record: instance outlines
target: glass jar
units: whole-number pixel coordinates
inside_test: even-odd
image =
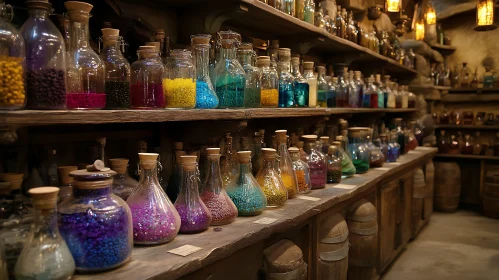
[[[309,85],[306,79],[301,75],[300,70],[300,57],[292,57],[291,59],[292,69],[292,73],[294,77],[294,81],[293,85],[294,91],[294,100],[297,107],[308,107],[309,95]]]
[[[346,65],[347,64],[335,64],[335,69],[334,71],[337,76],[338,80],[338,82],[336,88],[336,107],[343,108],[349,106],[347,105],[349,104],[344,102],[349,98],[347,98],[348,94],[349,86],[346,80],[345,81],[344,73]]]
[[[252,216],[261,214],[267,206],[267,198],[256,180],[251,173],[249,166],[251,155],[251,151],[239,151],[237,155],[239,163],[239,169],[238,173],[226,188],[228,195],[237,207],[239,216]]]
[[[337,101],[338,83],[338,77],[333,77],[332,76],[331,81],[328,85],[329,88],[327,94],[326,99],[327,107],[330,108],[334,108],[337,106],[336,99]]]
[[[317,80],[317,106],[320,107],[327,108],[327,94],[329,90],[329,88],[328,84],[324,78],[326,70],[324,66],[317,66],[318,75]]]
[[[89,43],[89,22],[90,12],[93,6],[87,3],[74,1],[68,1],[64,3],[70,18],[70,33],[71,41],[67,64],[67,87],[66,104],[68,109],[103,109],[106,105],[105,82],[106,73],[105,70],[105,65],[98,54],[94,52]]]
[[[130,177],[127,170],[129,159],[123,158],[117,158],[113,159],[109,159],[110,164],[110,168],[117,173],[114,177],[112,189],[113,193],[121,198],[126,201],[135,188],[137,187],[138,183],[136,180]]]
[[[356,174],[356,170],[347,152],[343,149],[342,144],[340,141],[334,141],[333,140],[332,145],[337,147],[337,154],[338,156],[341,160],[341,164],[342,178],[348,178],[353,176]],[[341,137],[343,136],[338,136]]]
[[[314,108],[317,106],[317,79],[314,74],[313,72],[314,62],[306,61],[304,63],[303,61],[304,73],[304,78],[306,79],[309,86],[309,99],[308,101],[309,107]]]
[[[191,35],[191,42],[195,64],[196,74],[196,108],[203,109],[212,109],[217,107],[219,102],[209,75],[210,43],[211,35],[206,34]]]
[[[17,218],[12,218],[6,221],[5,221],[0,224],[0,243],[4,245],[5,249],[5,253],[6,267],[8,276],[9,277],[5,279],[15,279],[15,267],[19,257],[23,249],[30,238],[30,234],[32,222],[32,219],[26,219],[22,220]]]
[[[219,99],[219,108],[237,108],[244,107],[246,78],[246,72],[236,58],[237,46],[241,41],[241,37],[240,34],[230,31],[220,31],[218,34],[218,43],[221,47],[220,52],[220,59],[217,63],[215,70],[216,81],[215,84],[215,90]],[[258,90],[258,94],[260,94],[260,90]]]
[[[139,153],[140,165],[141,169],[139,182],[126,201],[129,206],[132,214],[134,244],[141,245],[153,245],[166,243],[172,241],[178,233],[180,228],[180,218],[175,208],[163,190],[158,180],[156,168],[157,168],[157,159],[159,155],[155,153]]]
[[[181,220],[180,233],[196,233],[204,231],[209,227],[212,221],[212,215],[209,210],[199,196],[198,186],[199,178],[197,167],[196,156],[182,156],[180,160],[182,167],[180,190],[177,200],[175,202],[175,207],[177,210]]]
[[[71,171],[75,171],[79,168],[76,166],[59,166],[58,168],[57,166],[57,171],[59,182],[59,189],[58,196],[59,198],[58,203],[61,203],[70,197],[73,193],[73,188],[72,186],[73,182],[73,178],[69,175]]]
[[[314,25],[315,19],[315,1],[313,0],[304,0],[304,18],[303,16],[304,21]]]
[[[120,49],[121,39],[122,39],[119,35],[119,29],[103,28],[105,29],[101,29],[102,33],[103,49],[100,55],[101,58],[104,62],[106,69],[105,91],[106,95],[106,109],[125,109],[130,107],[130,65],[123,55]]]
[[[278,88],[278,75],[276,71],[270,67],[270,56],[258,56],[256,64],[260,71],[261,75],[261,89],[260,94],[261,100],[260,102],[262,107],[266,107],[275,108],[278,106],[279,95]]]
[[[245,75],[246,82],[244,92],[244,106],[248,108],[259,107],[261,106],[261,73],[260,69],[254,66],[254,62],[256,57],[256,53],[253,49],[251,43],[242,43],[239,47],[237,51],[237,58],[239,62],[242,66],[246,74]]]
[[[211,225],[215,226],[229,224],[235,220],[238,214],[237,208],[228,195],[223,186],[220,170],[220,148],[208,148],[206,149],[208,164],[206,177],[200,191],[201,199],[210,211],[213,217]]]
[[[191,109],[195,107],[196,103],[196,69],[192,62],[192,56],[190,51],[182,49],[173,49],[166,65],[163,80],[163,89],[165,97],[165,108],[182,109]]]
[[[340,183],[342,175],[341,160],[338,154],[338,147],[333,145],[332,145],[328,147],[327,169],[327,183]]]
[[[348,131],[349,148],[352,162],[356,169],[356,174],[362,174],[367,172],[369,168],[370,162],[370,157],[369,152],[366,145],[366,135],[365,130],[361,130],[358,128],[349,128]]]
[[[312,189],[317,189],[324,188],[326,184],[327,176],[327,164],[325,155],[318,150],[316,145],[317,135],[305,135],[301,137],[305,140],[304,149],[305,153],[307,154],[306,161],[309,166]]]
[[[295,107],[295,95],[293,86],[295,80],[294,76],[290,72],[290,68],[291,50],[287,48],[281,48],[278,50],[279,56],[279,60],[278,64],[279,76],[278,82],[279,86],[279,107]]]
[[[256,180],[266,196],[268,209],[274,209],[280,207],[284,205],[288,198],[288,192],[281,179],[277,171],[274,169],[276,157],[276,150],[269,148],[263,148],[262,151],[263,162],[262,167],[256,176]]]
[[[288,194],[288,198],[291,199],[295,197],[299,191],[297,179],[295,173],[293,169],[293,165],[291,157],[288,151],[287,144],[287,130],[275,130],[276,135],[277,147],[277,154],[279,158],[278,166],[279,166],[278,172],[284,185],[287,190]]]
[[[382,167],[385,162],[386,159],[384,153],[383,155],[383,151],[378,147],[374,146],[373,147],[370,152],[370,167],[373,168]]]
[[[167,195],[172,202],[175,202],[178,196],[181,177],[182,169],[182,167],[180,163],[180,159],[181,157],[186,155],[186,152],[181,150],[182,148],[175,150],[175,159],[172,171],[172,174],[169,181],[167,190],[166,191]],[[175,143],[179,143],[181,142],[177,142]]]
[[[305,20],[304,14],[305,8],[305,0],[295,0],[295,17],[303,21]]]
[[[311,191],[311,187],[309,168],[308,164],[300,159],[300,152],[299,148],[292,147],[288,149],[292,162],[293,168],[297,181],[298,188],[298,192],[302,194],[308,193]]]
[[[52,5],[47,1],[33,0],[35,1],[27,1],[29,16],[28,20],[22,26],[20,31],[25,41],[26,56],[27,104],[27,109],[66,109],[66,52],[65,43],[61,34],[58,29],[49,18],[49,14],[52,9]],[[17,90],[22,92],[22,88]]]
[[[112,186],[114,171],[96,172],[89,172],[85,170],[78,170],[69,173],[74,179],[73,184],[74,188],[73,196],[60,204],[58,211],[60,231],[68,246],[75,261],[77,271],[86,272],[102,271],[119,267],[130,260],[133,244],[133,233],[131,212],[126,202],[112,193]]]
[[[55,187],[38,187],[29,190],[35,211],[35,220],[30,233],[30,237],[20,255],[15,268],[15,273],[16,279],[70,279],[74,273],[75,269],[75,262],[65,241],[60,235],[57,220],[57,212],[56,207],[59,189]]]
[[[131,108],[136,109],[156,109],[165,107],[165,99],[162,82],[165,69],[160,59],[156,48],[152,46],[143,46],[137,51],[138,59],[131,66]]]

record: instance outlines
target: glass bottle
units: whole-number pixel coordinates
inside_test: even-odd
[[[239,47],[237,51],[237,56],[238,60],[242,66],[246,74],[245,76],[246,82],[244,92],[244,106],[248,108],[257,107],[261,107],[261,76],[262,74],[259,68],[255,67],[253,63],[256,54],[252,47],[252,43],[242,43]]]
[[[133,244],[133,233],[131,212],[126,202],[112,193],[112,186],[114,171],[89,172],[85,170],[77,170],[69,174],[74,178],[73,185],[74,189],[73,196],[60,204],[58,212],[60,231],[68,246],[75,261],[77,271],[86,272],[92,272],[112,269],[122,265],[130,260]]]
[[[174,49],[171,53],[166,65],[162,82],[165,99],[165,107],[173,109],[191,109],[195,107],[196,103],[196,69],[192,62],[192,56],[190,51],[183,49]]]
[[[480,136],[480,132],[478,130],[475,135],[474,143],[473,148],[473,154],[476,155],[480,155],[482,150],[482,148]]]
[[[370,168],[373,168],[382,167],[386,160],[386,158],[382,150],[378,147],[374,146],[373,145],[371,150],[370,148]]]
[[[229,197],[223,186],[220,170],[220,148],[207,148],[206,150],[208,163],[207,174],[204,182],[201,187],[200,193],[201,199],[210,211],[212,215],[212,220],[211,225],[215,226],[228,224],[233,222],[238,215],[238,209]]]
[[[180,162],[182,166],[182,172],[180,190],[178,197],[174,205],[177,210],[181,220],[180,233],[195,233],[205,231],[210,225],[212,221],[212,215],[209,210],[201,199],[199,194],[198,187],[199,177],[197,167],[196,156],[182,156]]]
[[[239,216],[252,216],[261,214],[267,206],[267,198],[256,180],[251,173],[249,166],[251,155],[251,151],[239,151],[237,155],[239,163],[239,169],[238,173],[226,188],[228,195],[237,207]]]
[[[301,137],[305,140],[304,149],[305,153],[307,154],[306,161],[309,166],[312,189],[317,189],[324,188],[326,183],[327,177],[327,167],[326,156],[318,150],[316,145],[317,135],[305,135]]]
[[[156,109],[165,107],[165,98],[163,90],[163,83],[162,83],[164,72],[164,67],[162,63],[158,58],[158,53],[155,47],[148,47],[144,46],[137,51],[138,59],[131,66],[131,108],[136,109]]]
[[[300,159],[300,152],[299,148],[293,147],[288,149],[292,161],[293,169],[297,180],[298,188],[298,192],[303,194],[311,192],[311,187],[309,168],[308,164]]]
[[[301,75],[300,70],[300,57],[291,57],[292,69],[292,73],[294,77],[294,82],[293,86],[294,90],[294,100],[297,107],[308,107],[309,97],[309,89],[310,87],[306,79]]]
[[[359,94],[358,91],[358,87],[354,79],[354,72],[350,71],[348,75],[348,79],[347,83],[348,87],[348,97],[349,95],[348,102],[348,107],[353,108],[358,108],[359,106],[359,102],[358,98]]]
[[[75,171],[79,168],[76,166],[60,166],[57,168],[57,172],[59,181],[59,187],[58,198],[59,196],[58,204],[61,203],[70,197],[73,193],[73,188],[72,186],[73,182],[73,178],[69,175],[71,171]]]
[[[356,174],[362,174],[367,172],[369,168],[370,160],[369,152],[366,145],[366,136],[365,131],[361,130],[351,129],[350,127],[348,134],[349,146],[352,162],[356,169]]]
[[[309,107],[314,108],[317,106],[317,79],[314,74],[313,71],[314,62],[306,61],[304,63],[303,61],[304,73],[304,78],[306,79],[309,86],[309,99],[308,101]]]
[[[366,86],[366,92],[369,92],[369,98],[370,96],[369,104],[369,108],[378,108],[379,100],[378,95],[379,97],[379,91],[374,82],[375,81],[373,76],[372,76],[368,78],[368,83]]]
[[[36,1],[26,1],[28,7],[29,17],[20,30],[25,42],[26,58],[27,109],[66,109],[66,53],[65,44],[61,34],[57,28],[48,17],[53,6],[47,1],[34,0]],[[23,87],[16,89],[20,94],[23,94]],[[18,98],[18,102],[24,101],[24,98]],[[18,81],[14,80],[8,83],[14,83]],[[18,75],[23,75],[20,71]]]
[[[282,11],[287,14],[293,16],[295,16],[295,0],[275,0],[277,1],[281,1],[281,11]]]
[[[449,152],[449,142],[445,134],[445,130],[441,130],[440,133],[440,135],[438,143],[438,152],[441,154],[445,154]]]
[[[196,108],[203,109],[212,109],[218,107],[218,97],[217,97],[212,83],[209,74],[210,45],[211,35],[206,34],[191,35],[191,43],[196,72]]]
[[[327,94],[329,90],[329,88],[328,84],[324,78],[326,70],[324,66],[317,66],[318,75],[317,80],[317,106],[320,107],[326,108],[327,106]]]
[[[346,9],[340,7],[342,6],[338,5],[338,11],[335,19],[336,31],[336,36],[340,38],[345,38],[346,36],[346,29],[347,25],[346,20],[343,16],[343,12],[347,13],[346,12]]]
[[[87,3],[74,1],[68,1],[64,3],[70,18],[70,32],[71,41],[67,64],[68,64],[68,75],[66,103],[68,109],[103,109],[106,105],[105,82],[106,73],[105,70],[105,65],[98,54],[91,48],[89,41],[89,22],[90,12],[93,6]]]
[[[315,24],[315,1],[313,0],[305,0],[304,9],[304,21],[309,23],[313,25]]]
[[[290,68],[291,50],[287,48],[279,48],[279,63],[278,61],[279,78],[278,85],[279,83],[279,107],[295,107],[295,102],[294,89],[293,87],[295,78],[293,76],[290,72]]]
[[[61,237],[57,223],[57,212],[56,207],[59,189],[55,187],[37,187],[29,190],[35,211],[35,220],[30,233],[30,237],[20,255],[15,268],[15,273],[16,279],[70,279],[75,270],[75,262],[64,239]]]
[[[387,93],[387,104],[386,102],[387,108],[396,108],[396,102],[397,94],[395,85],[394,85],[395,83],[391,82],[393,83],[390,83],[389,91]]]
[[[409,94],[408,94],[407,90],[407,86],[400,86],[401,90],[399,90],[399,91],[401,98],[401,104],[402,108],[407,109],[408,107]]]
[[[463,154],[467,154],[469,155],[473,154],[473,147],[474,147],[473,143],[469,134],[466,134],[464,144],[461,150],[462,155]]]
[[[341,165],[341,160],[339,156],[338,155],[338,147],[333,145],[332,145],[328,147],[327,169],[327,183],[340,183],[342,175],[341,170],[342,172]]]
[[[415,121],[411,121],[410,123],[409,121],[410,129],[407,130],[408,140],[407,147],[408,151],[416,149],[419,145],[418,141],[414,133],[416,127],[416,123]]]
[[[491,67],[485,67],[485,71],[486,71],[483,76],[483,88],[493,88],[494,86],[494,77],[492,72],[491,71]]]
[[[397,133],[393,131],[393,132],[390,133],[390,142],[389,149],[388,153],[389,155],[387,159],[387,162],[395,162],[397,158],[399,158],[401,151],[400,145],[398,142],[398,137]]]
[[[459,154],[460,152],[459,142],[455,135],[451,135],[451,138],[448,147],[448,153],[451,154]]]
[[[326,19],[324,13],[323,7],[320,4],[316,9],[314,17],[314,24],[316,27],[323,28],[325,29],[327,24]]]
[[[305,0],[295,0],[295,17],[303,21],[305,20],[304,14],[305,8]]]
[[[388,155],[389,144],[388,139],[388,135],[383,133],[379,135],[380,139],[380,143],[379,147],[385,158],[386,162],[389,162]]]
[[[290,199],[294,198],[298,192],[298,185],[296,176],[293,170],[293,166],[290,154],[289,154],[287,146],[287,130],[275,130],[277,145],[277,154],[279,158],[279,162],[278,163],[279,167],[278,171],[282,181],[287,190],[289,200]]]
[[[348,154],[342,147],[342,143],[339,141],[334,141],[333,140],[332,145],[337,147],[337,155],[341,160],[341,162],[342,178],[346,178],[351,177],[356,174],[356,170]]]
[[[377,93],[378,98],[377,103],[378,103],[377,108],[385,108],[385,95],[383,90],[384,86],[382,82],[381,81],[381,76],[380,74],[376,74],[375,77],[375,86],[376,84],[378,95]]]
[[[288,192],[282,180],[278,173],[275,169],[276,151],[275,149],[267,148],[263,148],[262,151],[263,162],[262,167],[255,178],[266,196],[268,209],[274,209],[280,207],[284,205],[288,198]]]
[[[221,47],[220,59],[215,68],[215,73],[216,79],[215,86],[215,90],[219,99],[219,108],[237,108],[244,107],[246,78],[246,72],[236,58],[237,46],[241,41],[241,37],[240,34],[230,31],[220,31],[218,34],[218,41]]]
[[[362,105],[365,88],[365,85],[362,79],[362,73],[359,71],[354,71],[354,82],[356,86],[356,88],[357,98],[356,98],[358,105],[358,107],[363,107],[363,103]]]
[[[336,106],[339,107],[347,107],[348,103],[345,104],[346,97],[348,93],[348,85],[345,79],[344,78],[344,71],[346,64],[337,64],[335,65],[335,69],[334,71],[338,78],[338,82],[336,92]]]
[[[327,107],[330,108],[334,108],[337,106],[336,102],[337,98],[338,86],[338,77],[333,77],[332,76],[331,81],[328,85],[329,88],[327,94],[326,99],[327,97],[326,103],[327,101]]]
[[[224,150],[221,157],[221,166],[222,178],[224,185],[222,186],[226,187],[228,184],[237,173],[237,163],[234,155],[232,149],[233,138],[230,136],[226,136],[225,139],[225,143]]]
[[[353,13],[351,10],[348,14],[346,24],[346,38],[352,42],[357,43],[358,39],[358,30],[356,26],[355,27],[355,22],[353,18]]]
[[[186,151],[182,151],[182,148],[175,150],[175,160],[172,171],[172,174],[170,178],[166,192],[169,198],[172,202],[176,201],[176,200],[178,196],[181,177],[182,171],[182,167],[180,163],[180,161],[181,157],[186,155]],[[175,142],[178,143],[182,143],[180,142]]]
[[[326,156],[328,155],[329,145],[330,147],[329,141],[329,137],[327,136],[321,136],[319,139],[320,145],[319,143],[319,148],[320,152],[324,154]]]
[[[115,158],[113,159],[109,159],[110,164],[110,168],[117,173],[114,177],[112,189],[113,193],[121,198],[126,201],[135,188],[137,187],[138,183],[136,180],[130,177],[127,170],[129,159],[123,158]]]
[[[167,243],[174,239],[178,233],[180,228],[180,217],[176,210],[159,183],[157,175],[157,159],[159,155],[155,153],[139,153],[140,164],[141,168],[140,181],[129,196],[127,202],[131,210],[133,221],[133,229],[134,243],[140,245],[153,245]]]
[[[471,69],[468,67],[466,62],[464,62],[462,63],[463,67],[461,70],[460,79],[460,87],[463,88],[468,88],[470,87],[471,79],[472,79],[471,74]]]
[[[262,163],[261,150],[264,146],[263,139],[263,133],[260,133],[260,130],[259,132],[255,132],[253,136],[253,144],[251,154],[251,160],[252,174],[256,175],[260,169]]]
[[[256,64],[260,71],[261,75],[261,89],[260,94],[261,100],[260,102],[262,107],[276,108],[278,105],[279,97],[279,93],[278,89],[279,85],[279,80],[278,73],[274,69],[270,68],[270,56],[258,56]]]

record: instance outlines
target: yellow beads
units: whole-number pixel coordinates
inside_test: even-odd
[[[166,108],[181,108],[190,109],[195,107],[196,101],[196,84],[194,80],[189,78],[181,78],[169,79],[165,78],[163,81],[163,87],[165,98]]]
[[[261,106],[268,107],[277,107],[278,105],[278,94],[279,94],[277,89],[262,89],[261,92]]]
[[[14,57],[8,57],[2,56],[0,59],[0,107],[13,108],[22,108],[25,103],[25,93],[23,71],[22,58]]]
[[[267,208],[274,208],[282,206],[288,198],[287,190],[283,185],[281,180],[276,177],[269,175],[262,176],[258,176],[257,181],[265,195],[267,199]]]
[[[287,190],[288,194],[288,198],[290,199],[295,197],[298,191],[294,183],[294,178],[290,176],[291,175],[285,173],[281,173],[281,178],[283,183]]]

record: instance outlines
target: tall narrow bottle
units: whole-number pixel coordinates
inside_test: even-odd
[[[349,97],[348,102],[348,107],[353,108],[357,108],[359,107],[358,92],[358,87],[354,79],[354,72],[350,70],[348,77],[348,81],[347,81]]]
[[[263,165],[256,177],[258,183],[264,192],[267,199],[267,208],[274,209],[280,207],[284,205],[288,198],[288,194],[287,190],[282,181],[277,171],[274,169],[276,157],[276,150],[269,148],[262,149],[263,161]]]
[[[293,170],[293,166],[291,158],[288,149],[286,141],[287,139],[286,130],[275,130],[276,135],[276,139],[278,147],[277,149],[277,153],[279,157],[279,169],[281,178],[283,183],[287,190],[289,199],[294,198],[298,192],[298,185],[296,176]]]
[[[314,108],[317,106],[317,79],[314,74],[313,72],[314,62],[307,61],[303,63],[304,71],[304,76],[306,80],[307,78],[307,82],[309,85],[309,99],[308,104],[309,102],[309,107]]]
[[[295,78],[293,76],[290,72],[291,49],[287,48],[279,48],[278,52],[279,54],[279,61],[277,65],[279,74],[279,107],[294,107],[296,103],[295,102],[294,82]]]
[[[209,65],[210,43],[211,35],[206,34],[191,35],[191,42],[196,70],[196,108],[205,109],[217,108],[219,102],[209,75]]]
[[[312,189],[317,189],[324,188],[326,184],[327,170],[326,158],[321,152],[317,150],[316,139],[317,141],[317,135],[305,135],[301,137],[305,140],[304,150],[307,154],[306,162],[309,166]]]
[[[294,97],[295,103],[297,107],[308,107],[309,97],[309,85],[306,79],[301,75],[300,70],[300,57],[292,57],[291,61],[292,65],[292,73],[294,77],[294,86],[293,84],[294,92]]]
[[[384,86],[382,82],[381,81],[381,76],[380,74],[376,74],[375,79],[375,85],[377,86],[378,98],[377,103],[378,108],[385,108],[385,95],[383,90]]]
[[[344,69],[346,65],[344,64],[336,64],[335,67],[335,74],[336,74],[338,78],[338,82],[336,94],[336,103],[337,107],[347,107],[348,103],[345,104],[346,97],[348,94],[348,85],[344,78]]]
[[[242,43],[239,47],[237,51],[237,57],[239,62],[242,66],[245,72],[245,76],[244,101],[244,106],[248,108],[259,107],[261,106],[261,77],[262,73],[258,68],[254,66],[254,62],[256,55],[251,43]]]
[[[329,87],[325,79],[324,80],[326,70],[324,66],[317,66],[318,75],[317,80],[317,106],[320,107],[326,108],[327,106],[327,92],[329,91]]]

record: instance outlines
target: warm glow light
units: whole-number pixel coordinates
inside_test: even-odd
[[[420,20],[420,21],[416,23],[415,28],[415,39],[418,40],[423,40],[425,35],[425,25],[424,20]]]
[[[436,12],[430,2],[428,5],[428,7],[425,15],[426,21],[427,25],[436,24]]]
[[[477,25],[480,26],[484,26],[493,25],[494,19],[494,1],[490,0],[479,0],[479,2],[477,6]]]
[[[386,0],[386,8],[387,12],[398,12],[400,11],[401,3],[402,0]]]

